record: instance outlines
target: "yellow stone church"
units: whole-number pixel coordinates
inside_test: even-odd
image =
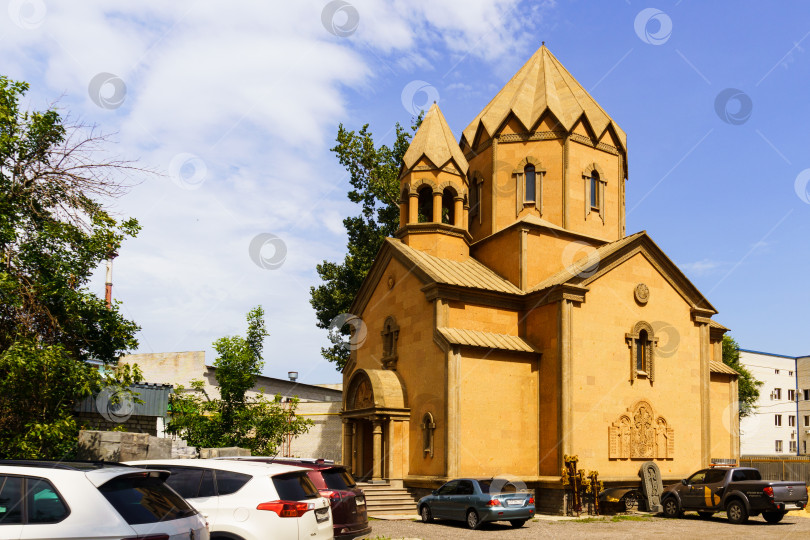
[[[565,455],[578,455],[581,468],[598,471],[605,483],[634,483],[641,463],[654,460],[665,479],[682,478],[716,458],[739,458],[737,374],[721,362],[721,340],[727,329],[711,318],[718,312],[645,232],[625,234],[626,134],[543,45],[464,130],[458,143],[436,103],[430,108],[403,159],[400,180],[400,229],[383,245],[351,308],[368,332],[344,369],[343,459],[358,477],[416,488],[431,488],[455,477],[512,476],[541,491],[561,489],[559,478]]]

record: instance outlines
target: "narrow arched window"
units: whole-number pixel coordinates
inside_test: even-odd
[[[646,330],[640,330],[638,339],[636,341],[636,370],[642,372],[647,372],[647,366],[648,364],[647,359],[649,343],[649,339]]]
[[[624,334],[630,351],[630,379],[631,383],[640,378],[645,378],[651,383],[655,380],[655,360],[657,343],[659,338],[655,336],[655,332],[650,324],[644,321],[638,321],[630,333]]]
[[[427,222],[431,222],[433,219],[433,194],[432,189],[428,186],[423,186],[418,193],[418,222],[422,223]]]
[[[445,189],[442,194],[442,223],[451,225],[455,225],[454,206],[454,193],[449,189]]]
[[[401,193],[401,197],[399,202],[400,206],[400,226],[404,226],[408,223],[409,215],[409,196],[408,189],[404,188]]]
[[[428,412],[424,414],[421,426],[423,433],[423,451],[425,457],[433,457],[434,437],[434,431],[436,427],[432,414]]]
[[[599,210],[601,201],[600,200],[600,178],[598,172],[594,171],[591,172],[590,181],[590,204],[591,208],[595,210]]]
[[[529,164],[524,167],[524,180],[525,184],[524,189],[524,198],[525,202],[535,202],[536,198],[536,170],[534,165]]]

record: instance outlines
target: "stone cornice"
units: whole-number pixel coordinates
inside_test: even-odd
[[[712,315],[716,314],[716,311],[698,307],[693,307],[691,310],[691,316],[693,321],[697,324],[710,324]]]
[[[351,411],[342,410],[339,414],[342,418],[366,418],[370,416],[375,416],[395,418],[409,418],[411,409],[409,408],[397,408],[371,407],[370,408],[349,410]]]
[[[605,151],[614,155],[620,155],[620,150],[614,146],[602,142],[594,143],[590,137],[584,136],[580,134],[575,133],[571,133],[570,140],[584,145],[590,147]]]
[[[513,310],[519,310],[523,308],[524,303],[523,296],[514,294],[491,291],[480,289],[475,289],[454,285],[439,283],[430,283],[421,289],[425,296],[427,301],[432,301],[438,298],[455,301],[460,301],[466,303],[496,307]]]
[[[503,234],[507,231],[515,227],[526,227],[533,229],[551,231],[556,234],[562,234],[578,240],[584,240],[597,245],[610,244],[610,240],[605,239],[566,229],[562,227],[544,225],[539,223],[535,223],[519,219],[507,226],[471,244],[471,249],[483,244]]]
[[[564,300],[579,303],[585,302],[585,296],[589,289],[585,287],[569,284],[562,284],[538,291],[533,292],[524,297],[524,305],[523,309],[527,311],[539,307]]]
[[[564,138],[566,135],[566,131],[526,131],[526,132],[507,134],[500,134],[496,136],[499,143],[523,142],[541,140],[551,140]]]
[[[448,224],[432,222],[425,222],[423,223],[410,223],[396,231],[395,236],[400,239],[409,234],[431,234],[440,233],[449,236],[457,237],[465,240],[468,245],[472,242],[472,237],[469,232],[462,228],[456,227]]]
[[[713,341],[718,341],[722,340],[723,336],[728,332],[728,329],[710,326],[710,339]]]
[[[461,168],[452,159],[442,166],[426,165],[415,165],[411,168],[407,168],[403,165],[400,172],[399,177],[400,180],[409,174],[422,173],[432,171],[444,172],[458,176],[462,178],[466,178],[465,174],[461,172]]]

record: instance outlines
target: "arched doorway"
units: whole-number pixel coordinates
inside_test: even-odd
[[[372,482],[381,482],[391,477],[390,462],[390,435],[393,421],[403,422],[409,418],[410,410],[405,407],[405,396],[401,381],[394,371],[386,370],[365,370],[361,369],[354,372],[349,379],[344,396],[344,407],[341,414],[344,422],[344,464],[350,467],[354,476],[361,480]]]

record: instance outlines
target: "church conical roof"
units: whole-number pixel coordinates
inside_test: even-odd
[[[584,114],[597,136],[601,136],[608,126],[612,126],[623,148],[626,148],[626,135],[610,117],[550,52],[543,44],[468,126],[463,132],[462,138],[471,146],[480,124],[490,136],[495,132],[511,112],[529,129],[533,127],[547,108],[548,108],[567,131],[571,130],[580,118]]]
[[[411,169],[424,156],[436,166],[441,167],[453,160],[462,174],[467,174],[468,164],[455,138],[437,104],[435,102],[428,111],[423,120],[403,158],[405,170]]]

